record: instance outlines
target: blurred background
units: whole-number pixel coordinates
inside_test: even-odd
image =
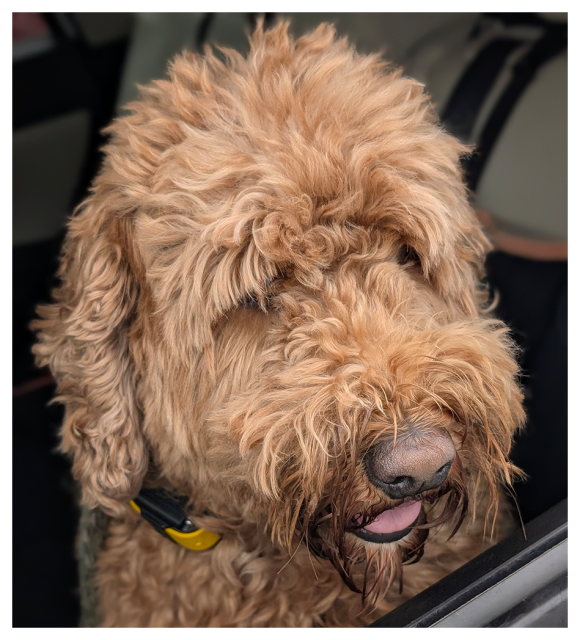
[[[529,481],[516,485],[517,500],[525,523],[567,496],[567,14],[386,13],[378,14],[260,14],[267,26],[288,18],[295,36],[311,30],[321,22],[331,22],[364,53],[380,51],[426,85],[443,123],[458,137],[477,146],[477,153],[464,166],[476,210],[496,248],[488,258],[487,271],[490,288],[499,293],[498,315],[509,324],[520,346],[528,419],[527,429],[517,440],[512,458],[529,474]],[[36,369],[30,350],[34,339],[28,327],[37,304],[49,300],[67,219],[85,194],[100,164],[101,130],[137,93],[136,85],[164,76],[168,59],[184,48],[201,51],[207,42],[247,51],[247,37],[259,14],[13,13],[13,625],[17,627],[75,627],[80,623],[75,538],[78,517],[77,496],[68,461],[55,452],[62,409],[48,404],[56,389],[48,371]]]

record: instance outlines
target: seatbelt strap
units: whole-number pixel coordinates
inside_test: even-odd
[[[523,44],[521,40],[502,38],[488,43],[468,66],[454,89],[448,101],[441,118],[448,130],[462,141],[467,142],[473,130],[479,112],[488,94],[500,73],[504,68],[511,53]]]
[[[477,150],[465,162],[466,175],[469,188],[475,191],[492,150],[501,132],[517,102],[534,78],[538,70],[546,63],[564,51],[567,47],[567,25],[556,24],[549,27],[545,35],[540,38],[522,58],[513,67],[512,78],[493,110],[485,126],[477,143]]]

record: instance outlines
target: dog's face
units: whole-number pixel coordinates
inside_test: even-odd
[[[507,458],[513,434],[523,418],[514,362],[505,328],[482,311],[487,294],[478,288],[487,244],[468,205],[458,165],[463,148],[439,127],[421,87],[373,58],[358,57],[326,27],[292,42],[284,27],[254,35],[248,61],[231,52],[228,67],[213,57],[182,56],[173,63],[170,79],[146,87],[132,114],[113,123],[104,167],[86,204],[70,223],[55,304],[41,309],[39,361],[51,364],[67,409],[62,448],[74,454],[74,469],[87,502],[117,513],[137,493],[147,470],[226,522],[239,522],[289,549],[304,543],[319,556],[330,559],[350,586],[377,595],[396,575],[402,562],[420,556],[430,527],[451,519],[459,525],[477,482],[487,482],[493,503],[500,482],[508,482],[514,470]]]

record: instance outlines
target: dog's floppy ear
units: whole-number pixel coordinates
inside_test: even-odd
[[[40,365],[49,365],[58,384],[59,399],[65,406],[61,449],[73,455],[73,474],[81,484],[84,502],[91,506],[100,506],[110,513],[118,513],[124,503],[138,492],[146,469],[148,459],[140,425],[140,412],[136,400],[134,367],[129,347],[128,328],[137,303],[137,284],[127,258],[128,221],[119,216],[108,214],[89,199],[80,214],[71,220],[63,251],[60,271],[61,285],[54,291],[54,304],[38,307],[40,318],[31,325],[38,333],[38,342],[33,349]]]

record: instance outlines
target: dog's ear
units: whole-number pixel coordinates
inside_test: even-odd
[[[90,200],[84,206],[82,212],[71,220],[63,251],[60,271],[61,285],[54,291],[54,304],[38,307],[39,319],[31,325],[38,333],[38,342],[33,349],[40,366],[49,365],[58,384],[59,400],[65,405],[61,450],[73,455],[73,474],[81,484],[84,502],[90,506],[100,506],[110,513],[118,513],[126,502],[138,492],[147,467],[147,454],[140,426],[140,412],[136,399],[136,376],[129,346],[128,329],[137,304],[138,286],[127,255],[130,222],[106,212]]]

